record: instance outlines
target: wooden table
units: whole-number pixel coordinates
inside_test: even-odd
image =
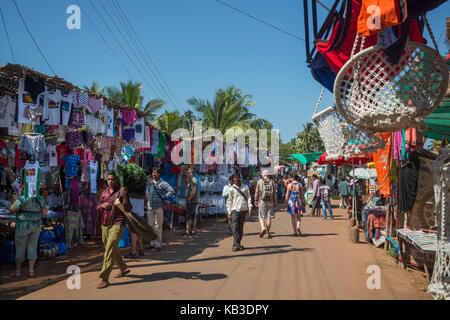
[[[417,245],[409,239],[398,233],[397,236],[398,236],[399,254],[402,261],[403,267],[406,271],[408,264],[410,264],[411,253],[411,249],[410,251],[411,246],[415,247],[422,255],[424,263],[423,263],[426,276],[429,281],[431,280],[432,270],[430,271],[428,267],[428,262],[434,262],[436,252],[423,250],[420,246]],[[427,256],[433,256],[433,258],[429,257]]]

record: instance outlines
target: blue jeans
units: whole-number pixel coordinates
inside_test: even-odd
[[[333,216],[332,210],[331,203],[330,201],[323,201],[322,210],[323,208],[323,215],[325,219],[327,218],[327,214],[326,209],[328,209],[329,213],[331,219],[334,219]]]

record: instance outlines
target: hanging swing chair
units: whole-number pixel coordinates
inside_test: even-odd
[[[337,110],[345,119],[349,123],[362,130],[368,130],[374,132],[389,132],[412,128],[425,129],[423,119],[437,107],[444,96],[448,85],[448,68],[440,54],[435,40],[426,18],[424,19],[436,49],[411,41],[406,44],[398,64],[393,64],[387,61],[385,53],[377,45],[363,50],[365,38],[361,38],[360,53],[353,55],[360,39],[356,37],[350,60],[344,65],[337,75],[334,86],[335,101]]]
[[[356,155],[369,152],[376,152],[377,149],[384,148],[384,141],[372,133],[362,131],[351,125],[347,124],[337,111],[335,107],[329,107],[318,113],[317,112],[319,106],[323,95],[324,89],[322,89],[312,120],[318,129],[320,136],[322,140],[329,159],[336,159],[343,156],[348,157],[352,155]]]

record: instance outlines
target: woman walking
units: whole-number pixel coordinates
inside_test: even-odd
[[[285,200],[288,212],[291,216],[291,220],[294,232],[294,236],[301,236],[302,234],[300,229],[301,219],[302,213],[305,213],[305,204],[303,198],[303,188],[300,182],[300,178],[296,175],[294,178],[294,181],[287,186],[286,196]]]
[[[10,210],[11,213],[16,214],[15,237],[16,255],[15,253],[16,270],[12,275],[12,277],[20,277],[22,264],[27,259],[29,268],[28,275],[30,278],[35,276],[34,266],[38,256],[37,255],[38,242],[42,223],[42,215],[47,214],[47,207],[44,199],[40,196],[33,198],[26,198],[22,196],[11,205]]]

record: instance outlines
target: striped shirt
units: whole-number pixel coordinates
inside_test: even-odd
[[[147,193],[150,194],[150,198],[148,202],[148,209],[153,210],[163,208],[164,204],[163,199],[161,199],[161,197],[165,199],[169,198],[171,196],[175,193],[174,189],[166,182],[161,179],[157,182],[153,181],[152,183],[147,186]]]

